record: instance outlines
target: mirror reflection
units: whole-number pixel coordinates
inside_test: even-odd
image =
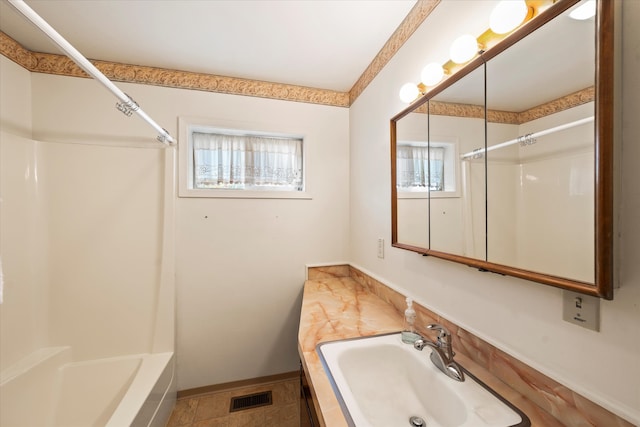
[[[488,228],[488,261],[586,282],[594,283],[594,113],[593,92],[595,73],[595,19],[581,21],[570,18],[566,12],[487,62],[487,106],[490,113],[487,130]]]
[[[461,163],[460,154],[485,148],[484,67],[479,67],[429,100],[429,144],[434,157],[438,155],[447,158],[443,163],[445,174],[449,184],[448,191],[430,191],[430,249],[457,255],[486,260],[485,216],[485,158],[472,158]]]
[[[396,150],[396,168],[397,210],[398,224],[397,231],[398,241],[408,245],[423,248],[429,248],[429,217],[428,194],[430,181],[429,177],[428,128],[428,119],[426,107],[409,114],[397,123],[396,134],[397,139]]]
[[[568,16],[585,1],[562,0],[553,4],[545,18],[499,49],[489,50],[465,66],[464,72],[455,75],[392,119],[392,245],[479,268],[612,299],[612,242],[613,84],[609,77],[613,69],[613,11],[610,3],[598,1],[598,16],[579,21]]]

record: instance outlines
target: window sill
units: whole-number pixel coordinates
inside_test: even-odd
[[[308,192],[294,191],[259,191],[237,190],[205,189],[180,189],[178,197],[183,198],[224,198],[247,199],[290,199],[311,200],[312,196]]]
[[[406,191],[397,191],[397,199],[429,199],[429,192],[415,191],[416,192]],[[432,199],[445,198],[460,198],[460,191],[434,191],[430,193]]]

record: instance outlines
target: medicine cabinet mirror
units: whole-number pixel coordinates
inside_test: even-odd
[[[580,21],[567,16],[585,0],[559,0],[494,46],[479,55],[391,119],[392,223],[392,246],[460,263],[486,271],[512,276],[607,299],[613,297],[613,2],[598,0],[596,17]],[[420,179],[417,164],[427,165],[426,178]]]

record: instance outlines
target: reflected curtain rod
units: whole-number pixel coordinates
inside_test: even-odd
[[[26,18],[39,28],[43,32],[71,59],[88,74],[99,82],[115,95],[121,101],[116,104],[117,109],[121,111],[128,117],[135,112],[158,132],[157,140],[162,143],[167,144],[175,143],[175,141],[168,132],[147,115],[132,98],[122,91],[66,40],[42,18],[22,0],[8,0],[12,5],[16,9]]]
[[[485,148],[480,148],[464,154],[460,157],[465,160],[479,156],[487,152],[504,147],[517,143],[521,143],[530,144],[530,140],[563,130],[571,128],[594,121],[594,116],[593,116],[578,120],[561,125],[537,132],[518,137],[514,139]]]

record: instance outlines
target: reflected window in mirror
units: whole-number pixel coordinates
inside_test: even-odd
[[[458,196],[457,179],[458,171],[457,163],[458,151],[457,142],[419,142],[399,141],[397,147],[397,189],[400,197],[407,196],[407,193],[414,193],[418,197],[428,197],[427,193],[431,192],[431,197],[437,197]]]

